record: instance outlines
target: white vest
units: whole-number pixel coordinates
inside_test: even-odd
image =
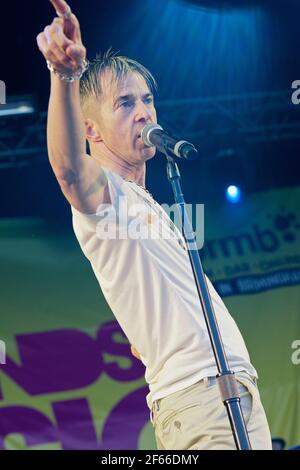
[[[154,201],[143,189],[134,183],[126,181],[118,175],[104,168],[107,177],[112,205],[105,209],[101,206],[97,214],[83,214],[72,207],[74,230],[82,250],[91,263],[93,270],[102,290],[103,294],[118,322],[131,344],[137,349],[146,368],[145,379],[149,386],[150,391],[147,397],[147,404],[151,410],[153,401],[185,388],[208,376],[214,376],[218,373],[200,303],[196,289],[187,251],[180,245],[185,244],[181,234],[177,228],[168,239],[157,236],[149,238],[125,237],[127,229],[136,234],[137,221],[146,231],[151,226],[152,233],[158,235],[156,228],[159,221],[165,229],[170,220],[165,211],[157,204],[150,218],[146,215]],[[246,371],[252,376],[257,377],[256,371],[251,364],[245,344],[237,326],[224,304],[207,277],[206,278],[230,366],[233,371]],[[126,217],[126,204],[129,211],[135,204],[141,204],[143,213],[137,218],[133,216]],[[164,222],[157,215],[157,208],[161,213]],[[119,236],[115,239],[111,239],[113,234]],[[118,213],[119,220],[115,220]]]

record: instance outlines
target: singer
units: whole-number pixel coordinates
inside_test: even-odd
[[[132,345],[132,353],[142,361],[146,368],[145,379],[149,386],[147,400],[158,449],[218,449],[236,449],[225,407],[221,400],[216,380],[217,370],[200,305],[184,240],[180,232],[171,222],[166,213],[145,189],[146,162],[155,156],[157,147],[146,145],[141,136],[141,132],[145,125],[157,123],[154,101],[156,82],[150,72],[142,65],[134,60],[108,52],[87,64],[86,50],[82,42],[79,22],[65,0],[50,0],[58,15],[37,37],[37,44],[47,62],[51,78],[51,89],[48,113],[47,136],[49,161],[62,191],[71,206],[74,231],[83,252],[89,260],[106,300],[120,325]],[[251,362],[239,329],[212,285],[208,280],[209,289],[221,332],[230,367],[235,373],[238,381],[242,407],[252,449],[271,449],[270,433],[257,386],[257,373]],[[118,211],[119,229],[123,222],[122,212],[124,208],[120,200],[131,207],[138,204],[141,209],[140,224],[172,228],[170,237],[126,238],[101,237],[99,225],[104,218],[108,226],[116,223],[112,213]],[[86,139],[89,143],[90,155],[86,155]]]

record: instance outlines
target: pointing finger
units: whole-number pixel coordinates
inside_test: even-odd
[[[55,9],[57,14],[62,15],[63,15],[71,10],[69,6],[65,0],[50,0],[51,3]]]

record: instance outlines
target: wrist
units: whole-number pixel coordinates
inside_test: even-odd
[[[70,82],[60,80],[58,76],[52,73],[50,75],[50,96],[59,96],[61,100],[69,99],[73,100],[79,98],[80,82],[77,80]]]
[[[47,68],[50,70],[51,74],[58,78],[61,81],[67,83],[72,83],[76,81],[78,82],[88,68],[88,62],[85,58],[80,66],[79,66],[77,71],[70,75],[66,74],[63,74],[57,71],[50,61],[46,60],[47,66]]]

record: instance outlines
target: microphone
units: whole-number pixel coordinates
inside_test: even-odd
[[[145,125],[141,132],[141,137],[143,141],[146,146],[155,146],[159,151],[163,152],[166,150],[171,152],[180,158],[188,160],[195,160],[198,156],[198,152],[194,145],[184,140],[179,140],[170,136],[167,132],[163,130],[161,126],[157,124],[149,124]]]

